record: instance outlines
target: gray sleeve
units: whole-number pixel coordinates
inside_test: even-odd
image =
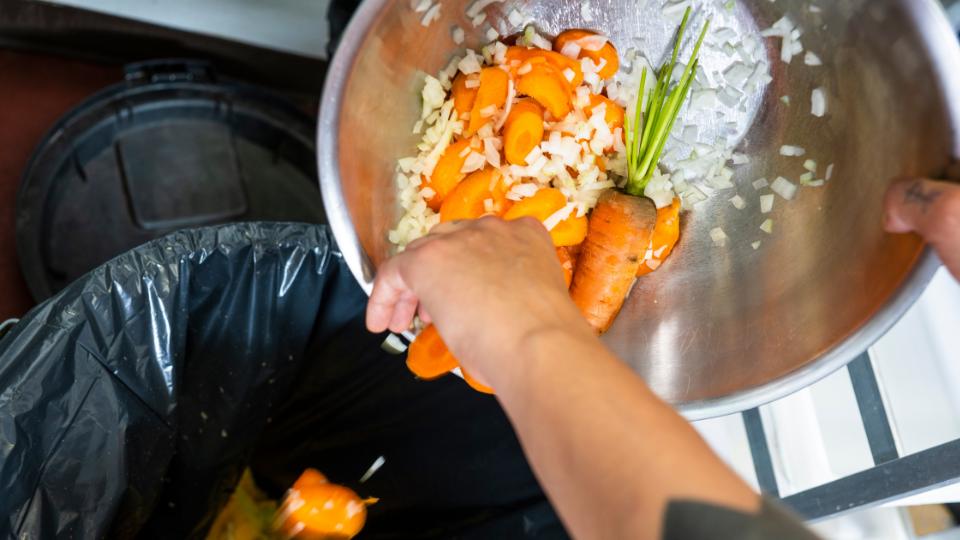
[[[665,513],[663,532],[663,540],[712,540],[726,538],[748,540],[774,539],[779,540],[818,540],[817,536],[806,528],[800,520],[772,501],[764,499],[759,513],[750,514],[707,503],[692,501],[674,501],[670,502]]]

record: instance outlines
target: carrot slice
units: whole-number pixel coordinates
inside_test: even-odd
[[[507,161],[512,164],[521,166],[526,165],[526,158],[535,147],[542,141],[544,132],[543,117],[543,108],[531,99],[524,99],[514,104],[504,126],[503,134],[504,140],[504,153]]]
[[[611,131],[615,131],[619,127],[622,131],[624,126],[625,113],[624,109],[620,105],[606,97],[600,95],[590,94],[590,104],[583,109],[587,116],[591,116],[594,108],[598,107],[602,104],[605,105],[605,111],[604,118]]]
[[[535,64],[545,62],[557,69],[568,83],[573,87],[579,86],[583,81],[582,67],[579,61],[565,56],[558,52],[535,48],[513,46],[508,48],[505,57],[505,61],[511,68],[511,74],[517,75],[526,63]],[[571,72],[565,72],[568,68]],[[572,73],[572,77],[567,76]]]
[[[578,245],[584,241],[588,233],[588,218],[585,216],[578,217],[572,214],[571,216],[557,224],[550,232],[551,237],[555,246],[562,247]]]
[[[559,189],[553,188],[543,188],[536,192],[533,196],[525,198],[514,204],[508,212],[504,215],[504,219],[509,221],[519,219],[523,217],[534,217],[542,223],[566,205],[566,198]]]
[[[529,72],[521,76],[517,84],[517,93],[528,96],[534,99],[550,112],[554,119],[563,119],[572,109],[571,91],[568,84],[556,68],[546,63],[534,65]]]
[[[680,238],[680,211],[681,203],[679,198],[675,198],[671,205],[657,210],[657,219],[650,248],[654,254],[654,258],[641,264],[637,277],[651,273],[663,263],[671,253]]]
[[[450,145],[438,161],[431,176],[425,185],[434,191],[434,196],[427,201],[428,206],[435,211],[439,211],[444,200],[466,175],[461,172],[467,156],[465,150],[471,146],[471,139],[464,139]]]
[[[571,297],[589,324],[600,334],[606,332],[624,304],[641,263],[642,253],[649,245],[656,222],[657,212],[652,202],[648,198],[631,196],[611,189],[603,195],[589,218],[589,231],[579,258],[571,290]]]
[[[568,248],[566,247],[557,247],[556,252],[557,256],[562,268],[566,285],[569,288],[572,282],[575,266],[574,260]]]
[[[481,383],[474,378],[460,365],[461,373],[465,381],[470,387],[479,392],[490,395],[494,395],[493,389]]]
[[[441,222],[475,219],[489,213],[500,215],[504,204],[507,189],[502,180],[502,174],[496,169],[488,168],[473,173],[466,177],[445,199],[440,210]],[[493,212],[489,212],[484,201],[489,199],[493,202]]]
[[[603,67],[598,71],[598,75],[604,79],[608,79],[614,76],[619,70],[619,61],[618,54],[614,46],[608,40],[599,51],[590,51],[582,48],[579,54],[579,58],[590,58],[595,64],[600,65],[601,61],[605,61]],[[567,43],[579,40],[585,37],[597,35],[595,31],[573,29],[567,30],[558,35],[554,41],[554,49],[560,52]]]
[[[406,364],[410,370],[419,378],[428,380],[441,377],[457,367],[457,362],[446,346],[434,325],[429,325],[421,332],[409,347]]]
[[[451,94],[454,100],[454,107],[460,117],[471,112],[473,108],[478,92],[478,87],[469,88],[465,85],[470,77],[461,72],[455,78],[452,84]]]
[[[493,118],[489,113],[491,109],[504,108],[508,93],[510,76],[503,70],[495,67],[483,68],[480,75],[480,85],[471,112],[469,125],[465,135],[470,137]]]

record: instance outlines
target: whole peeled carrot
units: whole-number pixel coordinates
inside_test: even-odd
[[[590,216],[587,236],[578,260],[571,290],[571,297],[591,326],[600,334],[606,332],[621,309],[634,281],[646,250],[650,243],[657,219],[657,209],[650,199],[630,195],[611,189],[603,195]]]

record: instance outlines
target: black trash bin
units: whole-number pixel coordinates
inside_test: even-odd
[[[401,359],[381,351],[382,336],[369,335],[363,328],[364,295],[345,266],[325,226],[297,224],[236,224],[175,233],[131,251],[94,270],[31,312],[0,341],[0,538],[201,538],[247,466],[261,486],[277,497],[306,466],[319,467],[334,481],[381,500],[371,511],[363,538],[543,538],[566,536],[532,475],[506,418],[493,398],[473,392],[455,377],[427,383],[413,379]],[[381,455],[387,462],[366,484],[359,477]]]

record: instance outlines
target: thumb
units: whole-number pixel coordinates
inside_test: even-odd
[[[945,264],[956,277],[960,278],[960,185],[945,182],[914,178],[897,181],[890,188],[885,199],[885,229],[892,233],[903,233],[914,232],[920,235],[935,248]]]

